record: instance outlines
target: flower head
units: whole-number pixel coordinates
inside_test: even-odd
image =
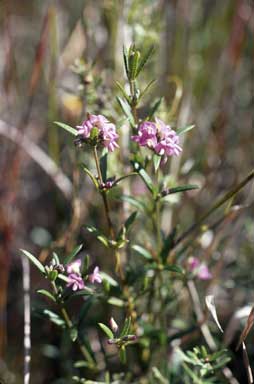
[[[89,275],[89,281],[94,284],[95,282],[100,283],[102,282],[102,278],[99,272],[99,268],[97,265],[94,269],[93,273]]]
[[[103,115],[96,115],[88,114],[88,118],[83,121],[82,125],[77,126],[78,132],[78,137],[76,141],[79,146],[83,142],[93,145],[101,144],[111,152],[113,152],[115,148],[119,147],[117,143],[117,140],[119,136],[116,132],[116,128],[114,124],[109,122]]]
[[[187,265],[190,272],[194,274],[194,276],[195,276],[201,280],[208,280],[212,278],[212,275],[208,267],[205,263],[200,263],[199,259],[195,257],[190,257],[187,262]]]
[[[75,291],[80,290],[85,288],[84,282],[81,276],[75,273],[71,273],[70,275],[69,273],[67,287],[72,287],[72,290]]]
[[[78,259],[73,262],[67,265],[67,273],[70,274],[74,273],[76,274],[80,274],[81,263],[81,259]]]
[[[155,117],[155,122],[146,121],[141,124],[138,129],[138,135],[132,136],[132,140],[136,142],[141,146],[145,146],[148,148],[153,150],[157,155],[162,156],[166,162],[168,156],[179,155],[182,150],[179,144],[179,137],[175,131],[168,125],[167,125],[161,120]]]
[[[201,280],[208,280],[212,278],[212,275],[207,266],[203,262],[199,267],[197,273],[197,277]]]

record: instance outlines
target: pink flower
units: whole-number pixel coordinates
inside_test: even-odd
[[[78,136],[85,141],[90,141],[88,140],[94,138],[90,136],[93,128],[97,128],[98,132],[97,133],[98,137],[95,139],[99,142],[95,144],[101,144],[105,147],[111,152],[113,152],[115,148],[119,147],[116,141],[119,136],[116,132],[116,128],[114,124],[109,122],[103,115],[96,115],[88,114],[88,118],[84,121],[83,121],[82,125],[77,126],[78,130]]]
[[[75,274],[80,274],[81,263],[81,259],[78,259],[73,262],[67,265],[67,273],[70,274],[74,273]]]
[[[193,257],[189,257],[187,262],[188,264],[188,268],[192,273],[198,266],[199,268],[200,262],[198,259],[199,258]]]
[[[201,280],[208,280],[212,278],[212,275],[207,266],[205,263],[200,263],[200,261],[195,257],[190,257],[187,262],[187,264],[189,271],[193,273],[194,275],[195,276]]]
[[[157,143],[157,128],[155,123],[147,121],[145,121],[139,126],[138,135],[136,136],[132,136],[132,140],[136,142],[141,146],[146,146],[149,148],[154,149]]]
[[[208,280],[212,278],[212,275],[209,270],[207,266],[203,263],[199,266],[197,273],[197,277],[201,280]]]
[[[163,156],[165,162],[168,156],[179,155],[182,150],[179,144],[179,137],[176,132],[172,130],[170,126],[165,124],[161,119],[155,118],[155,123],[146,121],[140,125],[138,131],[138,135],[132,136],[132,140],[136,142],[141,146],[145,146],[154,151],[158,155]]]
[[[73,273],[71,273],[68,277],[68,282],[67,287],[72,287],[72,290],[75,291],[80,290],[85,288],[84,282],[81,276],[77,274]]]
[[[94,284],[96,282],[100,283],[102,282],[102,278],[99,272],[99,268],[97,265],[94,269],[93,273],[89,275],[89,281]]]

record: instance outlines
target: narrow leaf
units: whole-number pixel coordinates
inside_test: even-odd
[[[159,168],[161,161],[161,156],[159,156],[155,154],[153,156],[153,161],[155,172],[157,172]]]
[[[108,337],[110,339],[114,339],[114,335],[110,328],[106,326],[106,325],[102,323],[98,323],[98,324],[102,330]]]
[[[141,99],[148,91],[155,83],[156,81],[154,78],[153,80],[148,83],[148,84],[140,94],[139,99],[140,101]]]
[[[48,291],[43,289],[39,289],[38,291],[37,289],[37,293],[38,293],[45,296],[55,302],[56,302],[56,300],[52,293]]]
[[[135,127],[135,122],[132,114],[131,109],[128,103],[124,100],[118,96],[116,98],[122,110],[128,119],[132,127]]]
[[[163,99],[163,97],[160,98],[156,101],[155,102],[151,108],[149,114],[147,118],[147,120],[151,120],[154,115],[157,111],[160,106],[161,103]]]
[[[197,185],[189,184],[188,185],[178,186],[179,187],[169,188],[167,189],[162,191],[158,196],[160,198],[162,198],[168,195],[176,193],[185,192],[191,190],[197,189],[201,188]]]
[[[124,65],[127,78],[129,78],[129,74],[128,59],[128,54],[125,46],[123,46],[123,53]]]
[[[169,252],[173,246],[176,235],[176,231],[177,231],[176,227],[175,227],[164,240],[162,249],[160,253],[160,256],[163,262],[165,262],[169,253]]]
[[[106,182],[107,178],[107,153],[104,154],[104,155],[100,157],[100,167],[102,175],[103,182]],[[98,182],[97,183],[98,185]]]
[[[153,259],[153,258],[150,252],[141,246],[139,245],[133,245],[132,248],[133,249],[139,254],[149,260]]]
[[[129,96],[122,85],[117,81],[115,81],[115,82],[117,86],[121,92],[123,96],[128,103],[130,103],[130,98]]]
[[[45,269],[42,263],[34,256],[29,252],[25,250],[21,249],[20,249],[23,254],[38,268],[43,274],[45,273]]]
[[[77,130],[70,126],[64,123],[55,121],[54,124],[55,124],[62,128],[73,135],[73,136],[77,136],[78,132]]]
[[[64,260],[64,265],[69,264],[81,250],[83,248],[83,244],[81,244],[76,247],[74,249]]]
[[[100,272],[100,274],[103,280],[105,280],[108,284],[112,286],[117,287],[118,285],[117,281],[112,278],[111,276],[104,272]]]
[[[125,320],[125,322],[123,328],[121,332],[120,337],[122,337],[129,334],[131,329],[131,317],[127,317]]]
[[[112,305],[119,307],[123,307],[124,305],[124,301],[116,297],[110,297],[107,302]]]
[[[191,130],[196,126],[194,125],[188,125],[190,126],[183,127],[176,130],[176,133],[179,135],[181,135]]]
[[[122,195],[121,198],[121,200],[126,201],[128,203],[141,211],[144,211],[145,210],[145,206],[144,208],[143,202],[142,202],[135,198],[131,196],[126,195]]]
[[[137,69],[136,76],[138,76],[141,71],[149,58],[152,54],[154,50],[154,46],[152,46],[142,55],[141,56],[141,57],[139,65]]]
[[[81,167],[83,170],[89,177],[92,181],[96,188],[100,187],[99,186],[99,184],[96,178],[84,164],[81,164]]]

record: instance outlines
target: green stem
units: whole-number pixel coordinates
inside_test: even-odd
[[[110,236],[113,238],[111,239],[115,239],[115,236],[112,222],[110,216],[110,212],[109,205],[107,197],[106,191],[102,190],[101,193],[104,205],[105,212],[106,218],[108,225]],[[94,157],[100,185],[103,185],[103,180],[99,162],[99,160],[96,145],[93,149]]]
[[[77,341],[79,345],[80,350],[85,359],[87,360],[90,365],[91,368],[94,368],[94,361],[92,357],[87,349],[84,344],[83,345],[79,339],[77,339]],[[73,326],[73,324],[67,311],[62,302],[60,305],[60,309],[67,326],[70,330]],[[53,289],[53,290],[56,296],[58,296],[58,290],[56,285],[54,281],[51,282]]]

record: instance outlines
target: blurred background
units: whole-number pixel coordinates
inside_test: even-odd
[[[0,175],[0,375],[6,383],[21,383],[23,372],[23,314],[22,265],[18,248],[25,248],[38,255],[43,262],[53,248],[69,252],[79,239],[85,242],[87,250],[104,269],[110,269],[97,246],[79,227],[92,218],[100,222],[100,206],[94,198],[92,186],[83,181],[76,166],[76,152],[68,135],[52,123],[61,120],[73,126],[82,121],[86,112],[103,113],[116,121],[121,116],[114,96],[118,93],[114,80],[124,81],[122,58],[122,45],[128,46],[134,41],[142,50],[154,44],[155,52],[143,75],[143,82],[156,79],[149,101],[165,96],[160,114],[169,117],[178,127],[195,123],[195,128],[186,137],[182,159],[171,163],[171,177],[199,184],[202,188],[197,192],[188,194],[183,204],[176,200],[174,214],[169,210],[166,220],[179,221],[183,230],[208,206],[219,196],[245,177],[253,169],[254,159],[254,23],[253,2],[249,0],[118,0],[32,1],[0,0]],[[212,229],[199,238],[201,252],[217,261],[216,268],[217,283],[212,286],[217,298],[219,316],[223,325],[228,325],[238,309],[245,309],[245,317],[254,301],[253,287],[254,279],[253,259],[254,253],[253,186],[248,185],[237,197],[233,203],[235,210],[215,236]],[[33,315],[32,320],[32,383],[66,383],[56,379],[69,374],[72,363],[66,358],[66,341],[62,340],[52,324]],[[41,305],[35,299],[35,290],[42,286],[41,280],[33,268],[31,275],[31,297],[33,309]],[[228,345],[234,344],[241,329],[240,322],[227,333]],[[249,336],[248,348],[250,356],[254,356],[253,331]]]

